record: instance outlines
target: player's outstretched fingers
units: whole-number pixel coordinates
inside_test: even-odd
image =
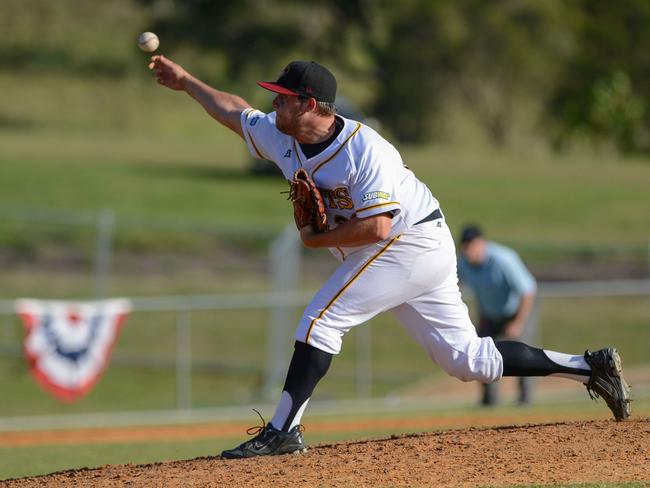
[[[161,55],[151,56],[151,61],[149,65],[149,69],[152,70],[154,75],[160,84],[174,90],[183,90],[183,83],[188,74],[181,66],[168,59]]]
[[[148,66],[150,70],[160,66],[162,64],[161,61],[163,57],[162,55],[156,55],[151,57],[151,61]]]

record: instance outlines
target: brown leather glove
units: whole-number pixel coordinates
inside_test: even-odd
[[[328,229],[327,217],[325,210],[325,205],[322,197],[314,182],[310,177],[305,169],[301,168],[294,173],[293,179],[289,181],[290,188],[289,197],[293,204],[294,210],[294,218],[298,229],[310,224],[316,232],[323,232]]]

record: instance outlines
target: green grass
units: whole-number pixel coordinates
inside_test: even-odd
[[[144,134],[115,135],[53,136],[36,132],[14,134],[0,133],[3,154],[0,169],[1,207],[57,208],[93,211],[107,207],[113,208],[119,217],[182,220],[225,226],[244,221],[251,227],[281,226],[289,220],[289,205],[279,193],[287,185],[278,179],[247,175],[248,159],[237,138],[215,128],[215,134],[189,143],[180,138],[148,137]],[[449,221],[455,229],[468,220],[481,222],[494,238],[530,244],[597,245],[646,245],[648,238],[648,208],[650,204],[646,183],[650,180],[650,164],[640,161],[603,160],[585,161],[580,158],[556,158],[536,156],[533,161],[521,161],[526,156],[517,152],[469,151],[430,147],[426,149],[404,150],[404,159],[429,186],[440,201]],[[196,118],[208,118],[197,112]]]
[[[99,445],[58,446],[47,446],[24,448],[0,448],[0,455],[4,461],[0,461],[0,479],[12,478],[45,474],[56,471],[89,467],[97,467],[107,464],[124,464],[131,463],[144,464],[168,460],[190,459],[203,456],[216,455],[222,450],[230,447],[227,441],[217,442],[210,440],[187,442],[127,443]]]
[[[289,205],[279,193],[285,189],[286,184],[276,179],[250,177],[242,163],[227,166],[216,161],[213,167],[203,161],[195,162],[201,155],[187,147],[171,148],[166,143],[165,148],[156,150],[150,155],[146,155],[146,146],[142,146],[144,161],[137,161],[124,154],[121,159],[101,160],[91,151],[79,160],[63,155],[43,159],[36,155],[16,156],[8,161],[6,153],[0,172],[1,186],[3,191],[2,206],[13,208],[46,208],[94,211],[104,208],[112,208],[118,216],[145,219],[188,220],[192,223],[228,226],[240,221],[265,228],[270,224],[280,225],[286,222]],[[156,161],[156,157],[164,150],[177,161],[165,162]],[[121,156],[115,156],[107,144],[106,149],[115,159]],[[30,145],[36,142],[25,140],[23,144]],[[156,147],[156,140],[151,140],[151,147]],[[213,151],[220,146],[217,141]]]

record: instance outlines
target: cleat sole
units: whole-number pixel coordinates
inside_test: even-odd
[[[622,372],[622,362],[620,357],[616,349],[612,349],[612,357],[610,361],[610,366],[614,374],[619,380],[621,384],[623,391],[623,398],[620,400],[625,404],[623,417],[619,420],[624,420],[630,417],[631,413],[630,403],[630,388],[629,386],[623,377]]]

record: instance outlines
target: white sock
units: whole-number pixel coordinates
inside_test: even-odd
[[[548,375],[570,379],[586,384],[590,377],[591,368],[585,359],[583,355],[572,355],[553,351],[543,350],[544,354],[552,361],[557,364],[564,367],[586,371],[584,375],[576,373],[556,373]]]
[[[277,406],[273,417],[270,422],[275,429],[281,430],[285,423],[290,413],[292,405],[292,399],[287,391],[283,391],[279,402]]]
[[[292,398],[287,391],[283,391],[274,415],[270,422],[273,427],[279,430],[281,430],[286,423],[291,412],[293,404]],[[308,398],[296,412],[287,429],[287,432],[300,423],[301,419],[309,400]]]

